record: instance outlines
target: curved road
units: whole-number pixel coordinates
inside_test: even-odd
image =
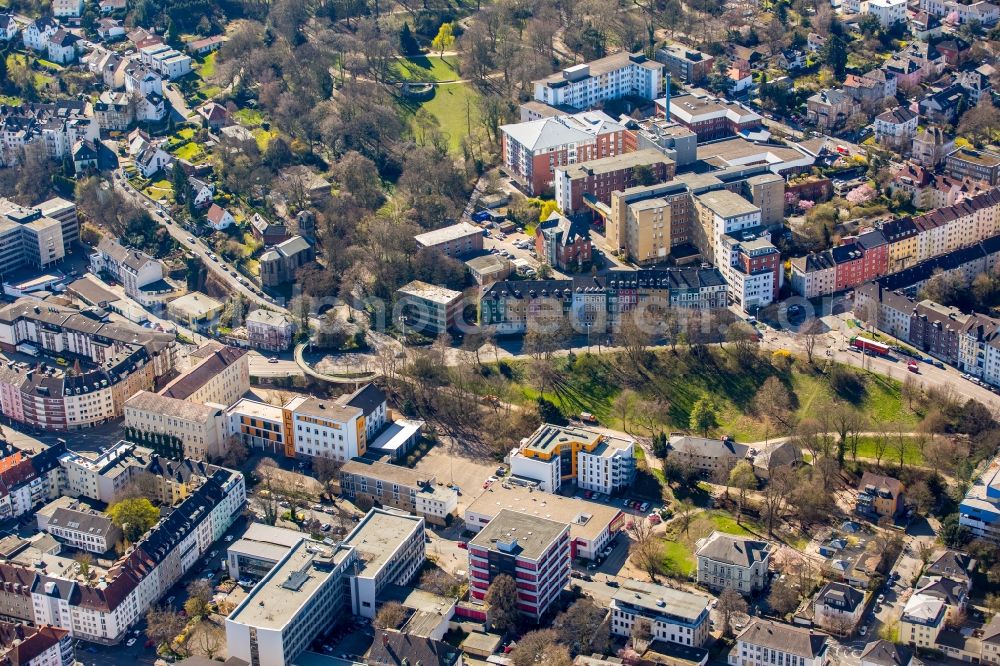
[[[303,353],[307,343],[298,343],[294,349],[294,358],[296,363],[299,367],[306,375],[322,381],[339,384],[352,384],[357,385],[363,383],[372,381],[380,375],[376,372],[359,373],[359,376],[351,377],[321,373],[315,370],[305,362]]]
[[[131,186],[121,173],[116,171],[112,180],[115,186],[123,195],[149,211],[151,215],[184,249],[200,258],[209,271],[229,287],[231,291],[239,294],[246,300],[264,308],[288,314],[288,309],[268,300],[247,280],[247,286],[239,282],[239,274],[233,276],[230,272],[236,270],[221,260],[213,261],[209,255],[211,251],[201,239],[192,236],[170,217],[166,211],[162,211],[157,203]]]

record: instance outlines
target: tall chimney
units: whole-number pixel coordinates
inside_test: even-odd
[[[671,74],[668,70],[666,74],[665,105],[665,119],[669,122],[671,119]]]

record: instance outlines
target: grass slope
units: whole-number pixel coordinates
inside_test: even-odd
[[[709,394],[720,408],[720,426],[717,432],[729,434],[742,441],[757,441],[791,433],[787,426],[770,426],[753,414],[753,402],[759,388],[768,377],[775,376],[786,386],[792,396],[793,410],[788,422],[793,423],[802,418],[816,418],[818,408],[839,399],[825,374],[799,360],[792,362],[787,370],[780,371],[770,364],[760,362],[749,368],[734,368],[727,351],[715,348],[706,359],[697,359],[684,352],[675,357],[667,352],[658,352],[656,361],[648,370],[648,379],[637,390],[643,396],[666,396],[668,405],[665,412],[655,420],[666,430],[688,429],[690,410],[702,394]],[[622,383],[611,357],[584,354],[578,357],[556,386],[545,395],[569,417],[583,411],[593,412],[606,426],[621,427],[623,422],[612,406]],[[907,407],[900,394],[900,383],[882,376],[858,372],[864,383],[864,392],[854,400],[854,406],[873,420],[884,422],[897,421],[914,427],[921,417]],[[514,364],[516,387],[525,403],[533,402],[540,394],[530,385],[527,364]],[[566,365],[565,360],[555,360],[558,364]]]

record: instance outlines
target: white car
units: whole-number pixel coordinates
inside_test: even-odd
[[[227,542],[231,542],[234,540],[234,536],[232,535],[226,535],[224,540]]]
[[[129,647],[133,646],[136,642],[137,638],[130,638],[125,644]]]
[[[195,243],[195,239],[193,237],[189,236],[185,239],[189,244],[193,244]]]

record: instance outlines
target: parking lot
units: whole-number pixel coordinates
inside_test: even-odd
[[[495,476],[498,466],[496,462],[484,460],[476,461],[453,453],[447,438],[443,438],[438,444],[430,449],[426,455],[415,465],[414,470],[434,476],[436,482],[445,485],[455,485],[459,487],[458,510],[459,517],[464,515],[465,508],[484,491],[483,484],[491,476]]]

